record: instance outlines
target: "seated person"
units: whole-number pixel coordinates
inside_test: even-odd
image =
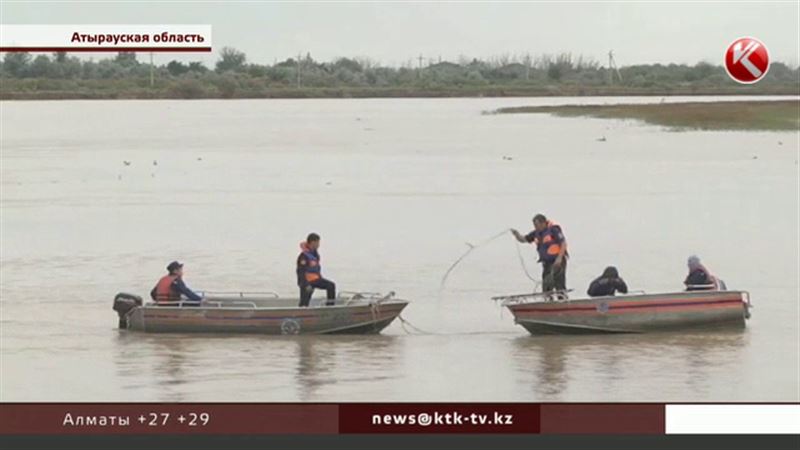
[[[613,266],[609,266],[604,271],[601,276],[592,281],[587,292],[590,297],[607,296],[613,296],[616,292],[627,293],[628,289],[626,284],[623,279],[619,276],[617,269]]]
[[[704,290],[720,290],[720,281],[706,269],[697,256],[694,255],[689,257],[687,262],[689,273],[684,282],[687,291]]]
[[[183,265],[177,261],[173,261],[167,266],[168,274],[162,277],[151,291],[150,296],[157,304],[174,304],[181,301],[181,294],[193,302],[200,302],[203,298],[194,292],[186,286],[182,279],[183,271]]]

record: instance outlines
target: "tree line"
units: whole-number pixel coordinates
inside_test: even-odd
[[[739,86],[729,79],[722,66],[701,62],[693,65],[677,64],[642,64],[610,69],[589,58],[568,53],[538,55],[503,55],[483,60],[461,57],[454,61],[416,59],[397,67],[385,66],[367,58],[339,58],[329,62],[317,61],[309,54],[268,65],[249,62],[244,52],[225,46],[212,69],[199,62],[184,63],[175,60],[155,66],[139,61],[135,52],[121,52],[110,58],[96,60],[83,60],[63,52],[33,55],[20,52],[6,53],[0,65],[0,76],[3,82],[0,91],[4,98],[37,97],[37,93],[80,98],[82,93],[88,96],[111,97],[223,98],[238,97],[268,97],[276,93],[288,96],[316,94],[378,91],[403,96],[431,92],[459,94],[503,92],[570,94],[590,94],[594,92],[680,92],[697,93],[736,90]],[[772,64],[767,77],[749,90],[754,92],[797,94],[800,89],[800,69],[777,62]]]

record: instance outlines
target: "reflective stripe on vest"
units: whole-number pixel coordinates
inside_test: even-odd
[[[167,302],[180,301],[180,294],[172,290],[172,284],[178,277],[177,275],[173,275],[166,275],[159,280],[156,286],[156,302]]]

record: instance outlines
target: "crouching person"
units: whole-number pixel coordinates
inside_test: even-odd
[[[320,256],[318,251],[320,244],[320,236],[315,233],[310,233],[305,242],[300,243],[301,251],[297,259],[297,280],[300,291],[300,298],[299,307],[308,307],[314,291],[317,288],[326,290],[327,299],[326,304],[328,306],[334,305],[336,296],[336,290],[335,283],[322,277],[320,261]]]
[[[607,296],[613,296],[617,292],[624,293],[628,293],[628,288],[624,280],[620,277],[617,269],[612,266],[608,266],[604,271],[601,276],[597,278],[591,283],[587,293],[590,297]]]

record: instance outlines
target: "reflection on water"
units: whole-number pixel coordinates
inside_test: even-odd
[[[621,380],[630,380],[630,375],[643,378],[630,382],[637,385],[643,382],[657,390],[660,378],[667,376],[682,380],[687,391],[703,393],[708,391],[710,383],[718,382],[713,373],[736,365],[736,355],[747,345],[748,335],[743,329],[723,329],[700,332],[665,332],[645,334],[546,336],[525,336],[514,339],[512,353],[520,383],[530,388],[536,398],[559,399],[573,390],[571,383],[580,383],[588,376],[595,378],[597,385],[610,389]]]
[[[114,361],[119,379],[124,381],[126,388],[137,389],[143,384],[151,386],[163,393],[165,400],[179,402],[185,400],[181,385],[192,381],[192,375],[191,367],[193,363],[190,347],[193,343],[181,336],[169,335],[144,335],[120,330],[116,335],[118,352],[114,356]],[[147,364],[141,363],[147,360]]]
[[[188,394],[207,383],[213,383],[220,390],[240,390],[244,381],[253,396],[261,392],[277,392],[278,398],[289,398],[300,401],[319,401],[325,398],[324,392],[337,392],[338,386],[379,384],[392,378],[389,374],[396,370],[401,338],[397,336],[227,336],[186,334],[145,334],[119,331],[115,337],[118,351],[114,356],[117,378],[121,380],[125,389],[154,389],[167,401],[189,401],[193,398]]]
[[[320,393],[326,386],[339,383],[346,384],[379,383],[392,379],[388,374],[396,370],[396,360],[401,339],[396,336],[298,336],[294,341],[296,348],[296,374],[298,382],[299,397],[301,401],[313,401],[321,398]]]

